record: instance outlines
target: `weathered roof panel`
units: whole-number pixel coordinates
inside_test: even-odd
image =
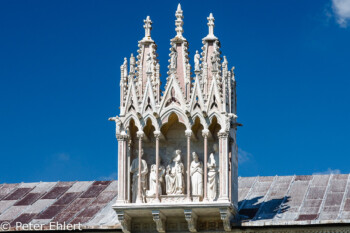
[[[0,189],[0,200],[1,200],[14,190],[20,185],[18,184],[3,184]]]
[[[239,212],[242,226],[292,225],[331,223],[350,223],[350,175],[312,175],[308,176],[285,176],[263,177],[239,177]],[[94,229],[120,228],[117,216],[112,207],[117,198],[117,181],[88,181],[86,182],[50,182],[11,184],[0,185],[0,222],[7,221],[13,226],[18,222],[47,224],[52,221],[60,223],[82,223],[83,227]]]

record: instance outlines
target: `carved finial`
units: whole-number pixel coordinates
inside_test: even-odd
[[[208,23],[207,23],[209,31],[207,36],[203,39],[206,40],[214,40],[218,38],[214,35],[214,29],[215,23],[214,25],[215,18],[214,18],[212,13],[211,12],[208,18],[207,16]]]
[[[175,21],[176,28],[175,30],[177,33],[176,37],[179,38],[183,39],[182,32],[183,34],[183,27],[182,29],[183,23],[183,12],[181,8],[181,6],[182,5],[178,4],[177,10],[175,15],[177,19]]]
[[[144,21],[144,26],[143,26],[145,30],[145,38],[144,36],[143,40],[152,40],[151,37],[152,22],[149,16],[148,15]]]

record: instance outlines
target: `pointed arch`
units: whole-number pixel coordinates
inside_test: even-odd
[[[154,126],[156,131],[159,131],[160,127],[160,125],[158,121],[155,117],[155,116],[150,113],[147,114],[147,115],[143,117],[144,124],[143,125],[143,129],[146,125],[148,120],[150,120],[151,121],[153,126]]]
[[[211,133],[215,139],[215,136],[217,139],[217,133],[224,127],[220,122],[220,117],[216,114],[212,114],[209,119],[210,119],[210,124],[208,128]]]
[[[135,125],[139,130],[143,128],[141,125],[141,123],[136,114],[137,113],[131,112],[127,114],[124,119],[125,119],[123,123],[123,124],[125,128],[129,126],[131,120],[134,120],[135,124]]]
[[[213,111],[215,112],[211,112],[208,117],[209,121],[209,125],[213,123],[214,116],[217,120],[217,122],[221,127],[222,128],[224,127],[224,123],[222,119],[221,114],[220,116],[217,112]]]
[[[196,122],[195,121],[197,117],[199,119],[201,124],[203,125],[204,129],[207,129],[210,123],[210,122],[203,117],[203,113],[202,115],[201,113],[197,111],[190,117],[192,118],[192,122]]]
[[[186,127],[188,129],[190,129],[191,128],[190,123],[188,118],[181,108],[177,106],[172,106],[163,110],[160,115],[160,119],[163,125],[164,122],[167,122],[168,119],[171,114],[174,113],[176,114],[179,120],[179,122],[183,123]]]

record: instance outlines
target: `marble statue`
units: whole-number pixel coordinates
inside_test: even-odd
[[[131,54],[130,61],[130,73],[135,73],[135,65],[136,61],[134,56],[132,55],[134,54]]]
[[[193,159],[193,160],[191,163],[190,169],[191,179],[192,195],[198,195],[202,196],[203,194],[203,165],[201,161],[199,161],[198,154],[195,152],[192,153]]]
[[[200,41],[203,45],[202,50],[193,50],[194,54],[189,54],[189,43],[183,36],[183,16],[180,4],[176,12],[176,36],[171,38],[165,68],[160,72],[161,61],[158,62],[157,45],[151,36],[152,22],[148,16],[144,22],[145,36],[139,41],[136,54],[129,56],[127,60],[120,60],[120,102],[118,114],[110,119],[116,126],[115,136],[118,142],[118,173],[117,189],[118,193],[113,209],[124,233],[157,231],[206,232],[214,227],[224,231],[230,231],[233,222],[238,216],[237,204],[238,190],[237,157],[236,131],[240,124],[237,119],[236,79],[226,57],[221,52],[220,41],[214,34],[214,18],[211,13],[208,19],[209,33]],[[167,74],[165,78],[161,78],[161,73]],[[141,158],[142,148],[145,154]],[[189,227],[184,229],[186,221]],[[134,153],[139,148],[139,154]],[[161,80],[167,82],[162,85]],[[128,34],[120,32],[123,36]],[[194,60],[191,64],[190,57]],[[194,69],[194,75],[190,74]]]
[[[149,189],[147,192],[147,196],[154,196],[156,193],[156,188],[157,190],[156,183],[157,179],[156,170],[156,164],[154,164],[151,166],[151,170],[149,178]],[[159,166],[159,172],[158,181],[159,179],[158,191],[159,195],[162,195],[162,184],[164,180],[163,176],[164,178],[165,169],[163,166]]]
[[[151,73],[152,71],[152,58],[150,53],[148,53],[146,60],[146,71],[147,73]]]
[[[200,56],[198,52],[198,50],[196,50],[196,53],[194,57],[195,69],[195,71],[199,71],[200,69],[200,63],[199,65],[200,60]]]
[[[123,72],[124,77],[127,77],[127,58],[124,58],[124,61],[122,67],[123,65],[123,69],[124,73]]]
[[[146,181],[146,177],[148,172],[148,169],[147,164],[145,160],[141,159],[141,176],[140,176],[139,176],[139,165],[138,150],[136,150],[136,154],[137,156],[132,162],[130,171],[133,175],[132,180],[132,202],[135,203],[136,201],[138,190],[138,178],[140,177],[140,178],[141,180],[141,190],[142,200],[146,199],[145,198]],[[141,152],[141,157],[142,157],[144,153],[142,149]]]
[[[214,53],[211,58],[212,68],[213,71],[218,71],[218,59]]]
[[[175,44],[171,47],[170,60],[170,69],[176,69],[177,67],[177,57],[176,44]]]
[[[167,166],[165,178],[166,182],[166,192],[168,195],[171,194],[183,194],[184,192],[184,166],[181,160],[181,152],[180,150],[176,150],[172,160],[171,164]]]
[[[216,199],[217,193],[217,175],[216,162],[214,157],[214,153],[211,153],[209,157],[209,162],[207,163],[208,169],[208,174],[207,189],[207,193],[209,201],[212,201]],[[213,148],[215,153],[219,152],[218,151],[218,145],[214,143]]]

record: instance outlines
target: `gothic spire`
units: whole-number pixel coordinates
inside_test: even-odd
[[[208,18],[207,16],[208,24],[207,22],[208,28],[208,35],[204,38],[202,39],[205,40],[216,40],[217,38],[214,34],[215,18],[214,18],[212,13],[211,12]]]
[[[177,19],[175,21],[176,29],[174,30],[178,33],[177,34],[175,38],[181,39],[183,40],[185,39],[182,34],[183,32],[183,27],[182,29],[183,23],[183,12],[181,8],[181,6],[182,5],[178,4],[177,10],[175,14],[175,15]]]
[[[152,21],[151,22],[150,16],[147,16],[145,20],[144,21],[144,26],[143,26],[145,30],[145,35],[143,39],[141,40],[144,41],[153,41],[151,37]]]

